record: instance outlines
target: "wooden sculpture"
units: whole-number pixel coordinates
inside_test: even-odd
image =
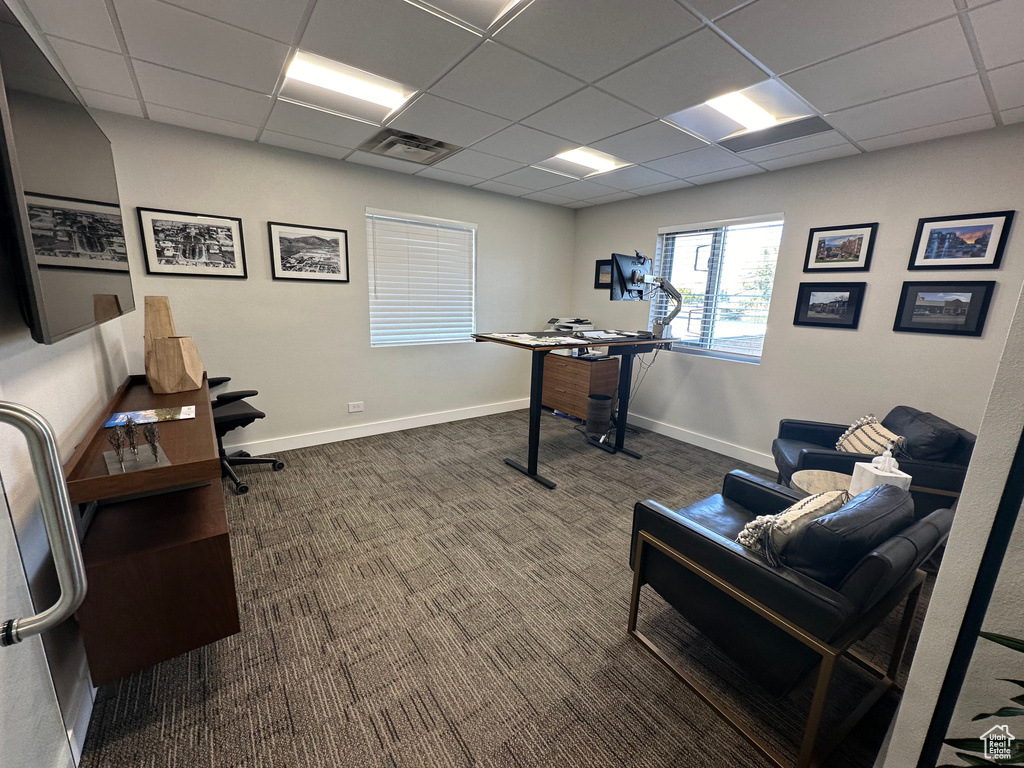
[[[155,394],[166,394],[198,390],[202,385],[204,366],[193,339],[188,336],[177,336],[168,298],[164,296],[145,296],[145,367],[148,384]]]

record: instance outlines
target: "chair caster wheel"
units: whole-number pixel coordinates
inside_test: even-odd
[[[272,465],[273,471],[282,471],[285,467],[285,463],[281,461],[277,461]]]
[[[240,451],[238,454],[239,457],[247,458],[252,457],[250,453],[246,451]]]
[[[247,494],[249,490],[249,486],[245,484],[239,484],[235,490],[236,495],[242,495]]]

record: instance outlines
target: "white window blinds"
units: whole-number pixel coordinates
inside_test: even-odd
[[[723,358],[760,361],[783,226],[781,214],[766,219],[747,220],[680,227],[664,227],[659,232],[655,263],[657,273],[667,278],[682,294],[682,310],[672,324],[671,335],[680,340],[672,347],[677,350],[697,352]],[[668,296],[659,290],[651,302],[651,320],[665,316],[673,305]]]
[[[475,261],[476,225],[399,213],[366,209],[371,347],[470,341],[475,328]]]

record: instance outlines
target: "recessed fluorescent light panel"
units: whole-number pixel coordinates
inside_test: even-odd
[[[280,94],[285,100],[379,124],[389,115],[408,101],[417,92],[414,88],[355,68],[330,59],[303,51],[298,51],[287,69],[285,82]]]
[[[610,172],[629,165],[630,163],[614,156],[588,148],[582,147],[562,153],[538,164],[534,167],[579,178]]]
[[[769,80],[742,90],[721,96],[669,116],[665,120],[710,141],[714,142],[765,129],[814,114],[808,105],[777,81]]]

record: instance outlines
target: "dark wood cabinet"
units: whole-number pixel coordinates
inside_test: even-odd
[[[548,354],[544,362],[544,380],[542,405],[581,419],[587,419],[588,395],[595,394],[609,395],[614,398],[617,393],[619,361],[616,357],[595,361],[582,360],[578,358],[554,354]]]
[[[132,377],[118,391],[64,469],[74,502],[103,499],[82,542],[87,581],[87,597],[77,612],[94,684],[102,685],[240,631],[228,528],[207,383],[199,390],[175,395],[153,395],[142,377]],[[117,475],[107,475],[101,452],[108,447],[103,423],[116,411],[196,404],[196,419],[160,423],[161,443],[172,465]],[[142,493],[149,495],[122,500],[118,498]]]

